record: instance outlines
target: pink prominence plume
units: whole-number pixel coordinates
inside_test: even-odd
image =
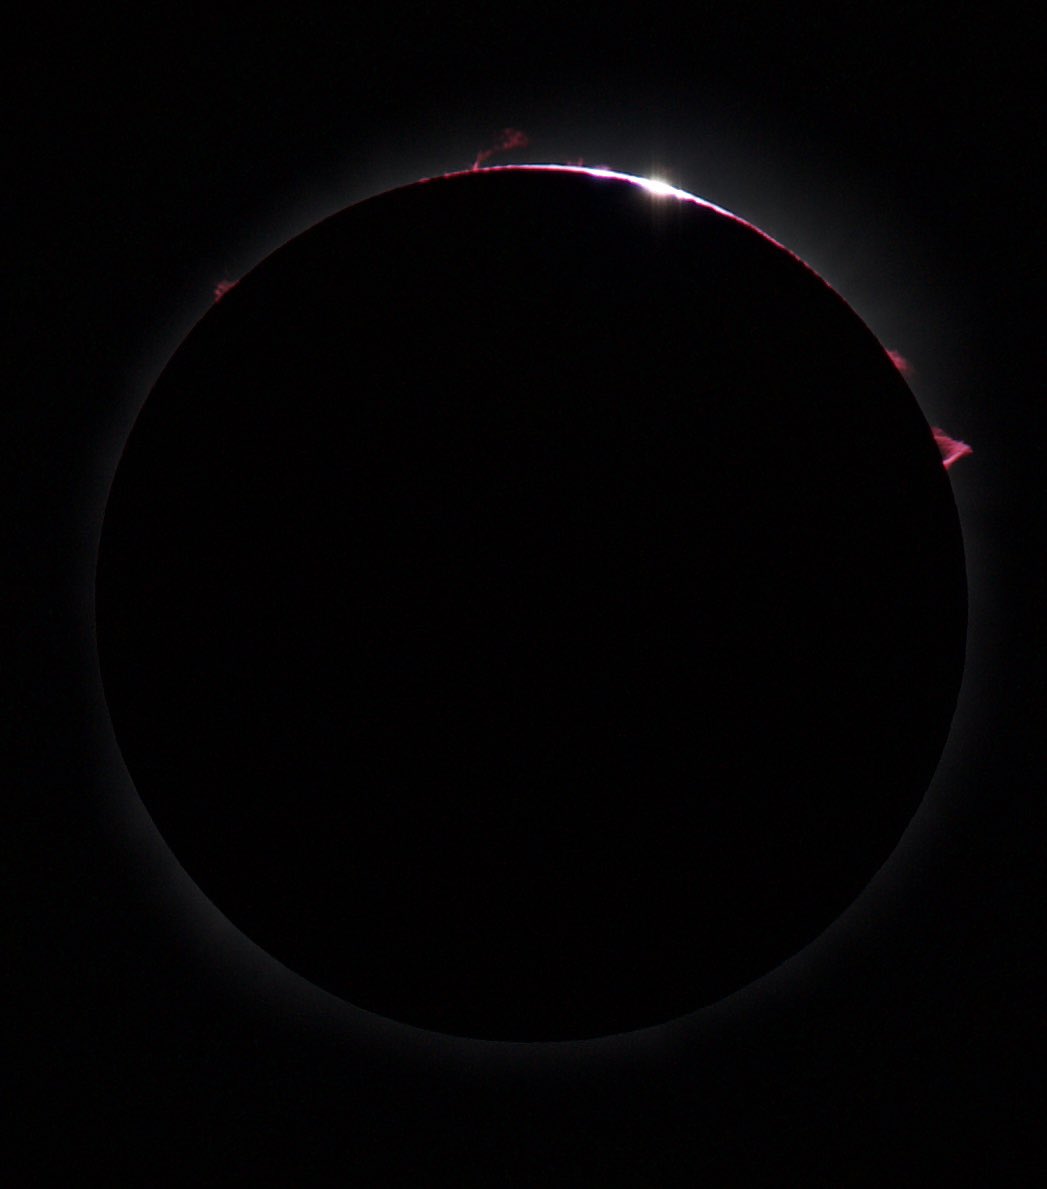
[[[911,375],[913,370],[911,365],[905,356],[893,349],[888,349],[887,354],[898,370],[904,376]]]
[[[937,427],[932,427],[933,436],[942,456],[943,465],[947,470],[960,459],[973,453],[972,448],[965,442],[951,438],[941,429]]]
[[[518,129],[508,128],[502,130],[492,147],[479,151],[471,169],[479,169],[482,163],[499,154],[528,146],[530,142],[528,136]]]
[[[948,436],[940,427],[932,427],[932,434],[941,454],[943,465],[947,469],[951,468],[958,460],[972,454],[974,450],[966,443]],[[887,353],[892,362],[901,374],[906,377],[912,376],[914,370],[910,362],[901,352],[888,348]]]

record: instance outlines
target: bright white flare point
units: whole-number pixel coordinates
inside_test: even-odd
[[[711,208],[736,219],[733,214],[687,191],[673,186],[664,180],[637,176],[610,169],[585,166],[569,166],[556,164],[509,166],[495,168],[518,168],[580,173],[593,177],[625,181],[642,188],[653,196],[660,197],[670,197],[687,201]]]
[[[545,164],[529,164],[485,166],[478,170],[455,172],[444,177],[452,177],[471,172],[475,173],[530,170],[544,172],[574,173],[596,178],[603,178],[627,182],[640,188],[656,198],[672,198],[688,202],[706,208],[745,226],[765,240],[792,256],[807,269],[811,268],[801,258],[767,234],[732,212],[692,193],[673,186],[662,180],[641,177],[606,168],[549,163]]]
[[[644,190],[654,197],[682,200],[706,208],[745,226],[765,240],[792,256],[806,268],[811,269],[801,258],[767,234],[732,212],[692,193],[673,186],[663,180],[640,177],[607,168],[553,163],[540,164],[529,163],[525,164],[486,166],[443,174],[444,179],[472,174],[528,170],[544,172],[572,173],[627,182]]]
[[[668,197],[690,197],[685,192],[660,179],[637,178],[637,182],[652,195]]]

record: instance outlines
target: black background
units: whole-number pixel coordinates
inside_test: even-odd
[[[14,559],[7,719],[18,830],[10,848],[18,876],[6,901],[21,938],[15,953],[16,1132],[29,1140],[27,1184],[105,1176],[135,1184],[333,1183],[464,1184],[886,1183],[914,1179],[1021,1185],[1037,1179],[1042,925],[1043,548],[1038,336],[1034,334],[1036,94],[1027,29],[996,9],[935,20],[875,7],[838,13],[691,8],[685,20],[643,5],[623,16],[594,5],[559,9],[418,11],[392,4],[372,11],[70,20],[44,11],[10,43],[8,267],[13,467],[7,510]],[[952,473],[967,544],[972,607],[968,667],[951,741],[922,808],[893,857],[850,911],[795,961],[727,1002],[663,1028],[584,1045],[518,1046],[456,1042],[354,1012],[273,964],[198,896],[152,827],[124,771],[100,696],[92,632],[92,570],[106,491],[123,441],[152,380],[223,279],[237,277],[289,236],[354,199],[424,175],[463,167],[508,124],[527,131],[533,147],[510,159],[573,160],[666,178],[750,219],[808,259],[915,368],[913,386],[929,419],[975,447]],[[855,470],[875,442],[854,442]]]

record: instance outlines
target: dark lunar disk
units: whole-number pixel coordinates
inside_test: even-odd
[[[770,970],[820,933],[853,900],[893,849],[928,785],[946,737],[961,678],[966,621],[963,549],[951,488],[927,423],[888,355],[851,309],[800,261],[746,224],[703,204],[583,170],[510,168],[451,175],[384,194],[327,219],[267,258],[203,317],[164,370],[134,427],[114,482],[103,530],[96,594],[102,675],[118,739],[136,785],[163,836],[202,891],[245,933],[288,967],[360,1007],[431,1030],[501,1039],[560,1039],[634,1030],[701,1008]]]

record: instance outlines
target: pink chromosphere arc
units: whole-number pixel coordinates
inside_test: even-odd
[[[529,166],[536,169],[586,173],[594,177],[605,177],[629,181],[642,187],[655,197],[672,197],[698,203],[712,208],[741,222],[738,217],[688,192],[672,186],[664,181],[623,174],[613,170],[588,167],[573,163],[569,165],[551,165]],[[478,153],[471,171],[478,171],[484,162],[501,153],[529,146],[529,139],[525,133],[513,128],[506,128],[500,134],[494,145]],[[938,427],[932,427],[932,433],[941,453],[944,467],[948,470],[960,459],[974,453],[969,445],[948,435]],[[897,350],[888,349],[887,354],[902,375],[909,376],[913,370],[907,358]],[[237,284],[236,280],[223,279],[214,287],[213,297],[216,304]]]

